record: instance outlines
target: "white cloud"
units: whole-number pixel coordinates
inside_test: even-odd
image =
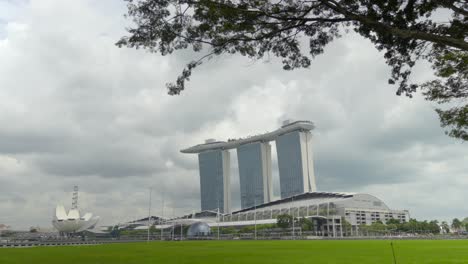
[[[222,139],[241,137],[273,130],[286,118],[313,120],[316,124],[314,151],[319,189],[331,191],[365,191],[383,198],[391,207],[408,209],[418,218],[448,218],[465,216],[464,192],[466,188],[467,152],[464,145],[444,135],[431,105],[418,97],[410,99],[395,96],[395,87],[387,85],[389,70],[382,58],[369,42],[352,34],[331,44],[324,55],[314,60],[310,68],[289,72],[283,71],[277,60],[254,62],[236,56],[213,60],[197,69],[186,91],[179,96],[171,97],[166,94],[165,83],[173,80],[193,54],[189,52],[179,52],[170,57],[163,57],[140,50],[120,49],[113,45],[125,32],[125,2],[110,0],[101,1],[81,0],[32,0],[17,7],[5,6],[15,12],[0,29],[0,126],[0,221],[22,228],[34,225],[49,226],[51,213],[56,203],[69,203],[71,186],[78,184],[83,192],[80,197],[81,205],[102,216],[104,225],[145,216],[149,185],[155,186],[155,214],[163,213],[159,205],[164,192],[167,207],[166,214],[191,212],[199,206],[199,183],[196,156],[181,154],[179,150],[212,137]],[[418,68],[414,78],[423,79],[432,74],[425,64]],[[233,176],[236,170],[235,155],[233,151]],[[234,198],[238,198],[238,187],[233,187]],[[5,20],[5,14],[0,12],[0,19]],[[23,217],[32,211],[30,219]]]

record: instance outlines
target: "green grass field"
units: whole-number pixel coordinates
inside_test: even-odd
[[[361,264],[370,263],[393,263],[392,253],[389,241],[368,241],[197,241],[118,244],[113,244],[89,246],[72,246],[0,249],[0,264],[133,264],[156,263],[160,264],[173,263],[217,263],[221,264],[236,263],[279,263],[283,264],[294,263],[357,263]],[[464,240],[447,241],[443,240],[435,240],[431,241],[395,241],[394,245],[397,259],[397,263],[468,263],[468,241]]]

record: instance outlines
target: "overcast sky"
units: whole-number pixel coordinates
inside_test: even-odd
[[[70,207],[73,185],[80,186],[80,207],[101,216],[104,225],[147,216],[148,186],[154,186],[153,211],[156,216],[162,213],[161,199],[165,197],[165,215],[188,213],[200,208],[197,156],[179,153],[180,149],[202,142],[206,138],[225,140],[274,130],[286,119],[306,119],[314,122],[314,158],[318,189],[324,191],[367,192],[379,197],[392,208],[410,210],[411,218],[444,220],[468,216],[468,146],[444,135],[434,111],[435,105],[425,101],[418,95],[411,99],[394,95],[396,87],[387,84],[390,69],[385,64],[381,54],[366,40],[352,33],[327,47],[325,54],[315,59],[309,69],[284,72],[276,59],[255,62],[236,56],[225,56],[198,67],[182,96],[168,96],[164,83],[174,80],[187,62],[202,55],[181,52],[165,58],[142,50],[120,49],[113,44],[124,34],[129,22],[123,16],[126,10],[125,2],[115,0],[0,0],[0,222],[20,229],[35,225],[50,227],[55,206],[60,203]],[[232,152],[232,169],[233,206],[239,208],[239,192],[236,154]],[[427,80],[433,75],[429,66],[421,64],[417,68],[412,80]],[[279,197],[277,161],[273,154],[275,195]]]

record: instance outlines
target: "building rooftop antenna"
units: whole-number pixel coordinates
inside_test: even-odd
[[[70,209],[78,209],[78,186],[74,186],[72,200],[72,208]]]

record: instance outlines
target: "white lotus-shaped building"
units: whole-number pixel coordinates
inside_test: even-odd
[[[91,228],[95,226],[99,220],[98,216],[93,217],[92,213],[87,213],[80,217],[80,213],[78,209],[72,209],[67,213],[63,205],[57,205],[54,218],[52,222],[53,225],[59,232],[68,233],[80,232]]]

